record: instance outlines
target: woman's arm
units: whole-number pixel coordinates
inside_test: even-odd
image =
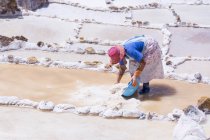
[[[118,74],[117,78],[117,82],[115,83],[120,83],[121,80],[124,74],[126,69],[127,69],[126,66],[127,65],[120,65]]]
[[[146,64],[147,63],[143,60],[145,59],[142,59],[139,65],[134,74],[132,78],[133,82],[133,86],[136,86],[137,82],[136,83],[137,76],[138,78],[141,74]]]

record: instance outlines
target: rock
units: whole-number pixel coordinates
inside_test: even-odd
[[[23,100],[19,100],[16,105],[19,106],[24,107],[28,107],[37,108],[38,104],[38,102],[35,102],[28,99],[21,99]]]
[[[143,24],[145,26],[149,25],[149,22],[148,21],[144,21]]]
[[[198,109],[197,107],[191,105],[189,106],[183,110],[185,115],[192,119],[193,120],[199,123],[202,122],[204,122],[206,119],[205,113]]]
[[[14,56],[12,55],[8,55],[8,62],[12,63],[13,61],[14,63]]]
[[[55,106],[53,110],[55,112],[73,112],[74,111],[76,107],[72,105],[66,104],[59,104]]]
[[[123,113],[123,111],[122,110],[114,109],[107,109],[107,110],[100,114],[100,116],[101,116],[105,118],[115,118],[122,117]]]
[[[26,37],[22,36],[15,36],[11,38],[14,39],[23,41],[27,42],[28,40]]]
[[[106,4],[111,4],[113,2],[110,0],[105,0]]]
[[[98,61],[89,62],[91,61],[86,61],[84,62],[86,65],[95,66],[102,64],[102,62]]]
[[[114,11],[118,11],[120,9],[118,7],[114,6],[109,6],[109,9]]]
[[[49,101],[42,101],[38,104],[37,109],[39,109],[45,111],[52,111],[53,110],[55,105],[54,104],[53,102]]]
[[[90,112],[88,112],[92,115],[98,115],[106,110],[106,106],[104,105],[102,106],[95,106],[91,107]]]
[[[147,120],[155,120],[153,119],[157,120],[159,117],[157,113],[153,112],[152,113],[150,112],[145,116]]]
[[[210,98],[206,97],[201,97],[198,101],[197,105],[199,109],[205,112],[210,112]]]
[[[172,61],[168,61],[167,60],[166,65],[172,65]]]
[[[39,62],[36,57],[28,57],[27,59],[27,63],[30,64],[35,64]]]
[[[141,113],[139,110],[123,110],[123,115],[122,116],[126,118],[139,118]]]
[[[5,36],[1,36],[0,34],[0,46],[6,46],[11,45],[9,44],[15,40],[13,39]]]
[[[77,48],[75,51],[75,53],[80,54],[85,54],[85,50],[81,49],[82,48]]]
[[[167,118],[171,121],[177,121],[181,116],[182,115],[184,114],[183,110],[178,109],[174,109],[172,112],[167,115]]]
[[[19,98],[14,96],[0,96],[0,105],[15,105],[19,100]]]
[[[20,15],[21,14],[20,10],[17,6],[17,4],[16,0],[1,0],[0,3],[0,16],[3,15],[8,16],[17,15],[15,14]]]
[[[84,43],[85,42],[84,37],[80,37],[79,39],[80,43]]]
[[[87,47],[85,50],[87,54],[96,54],[96,51],[91,47]]]
[[[199,83],[202,79],[202,75],[199,73],[195,73],[194,76],[198,81]]]
[[[105,55],[107,53],[103,50],[98,50],[95,52],[99,55]]]
[[[26,9],[31,10],[35,10],[39,8],[44,6],[44,5],[48,4],[48,0],[17,0],[17,5]]]
[[[37,43],[37,46],[42,47],[44,46],[44,42],[40,41]]]
[[[76,108],[76,114],[85,115],[87,115],[90,111],[90,107],[88,106],[84,107],[80,107]]]
[[[203,129],[199,124],[199,123],[193,120],[189,117],[185,115],[182,115],[174,129],[173,134],[173,140],[206,140],[206,138],[205,133]]]

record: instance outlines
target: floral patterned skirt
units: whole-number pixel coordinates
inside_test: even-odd
[[[164,73],[161,59],[161,55],[162,53],[157,41],[150,37],[147,37],[146,40],[145,47],[143,53],[143,59],[145,60],[146,64],[142,73],[137,79],[138,81],[142,83],[146,83],[152,80],[153,79],[161,79],[164,77]],[[129,60],[129,71],[131,75],[132,76],[136,70],[138,68],[139,64],[137,61],[133,60]]]

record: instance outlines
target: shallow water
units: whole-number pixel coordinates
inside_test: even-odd
[[[82,106],[89,105],[97,103],[92,99],[96,99],[99,101],[104,101],[111,96],[116,97],[115,95],[110,95],[110,93],[104,93],[103,89],[107,87],[107,89],[113,85],[116,79],[116,74],[94,72],[90,71],[80,70],[72,70],[53,68],[46,68],[34,66],[14,65],[6,65],[0,64],[0,80],[0,96],[16,96],[21,98],[25,98],[37,101],[45,100],[49,100],[58,103],[72,103],[76,105]],[[152,111],[164,114],[171,112],[175,108],[183,108],[191,104],[196,104],[198,99],[202,96],[209,96],[210,85],[200,84],[190,84],[185,82],[169,80],[153,80],[151,83],[151,96],[145,97],[144,100],[140,102],[139,108],[144,111]],[[130,79],[127,74],[122,81],[122,83],[127,83]],[[136,105],[136,103],[131,100],[127,100],[132,104],[126,104],[129,106]],[[87,87],[94,87],[89,92]],[[121,103],[124,99],[121,99],[116,101]],[[114,98],[110,101],[116,102]],[[105,96],[109,94],[109,97]],[[92,90],[95,88],[96,90]]]

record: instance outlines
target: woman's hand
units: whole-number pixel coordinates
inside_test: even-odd
[[[134,88],[137,84],[137,79],[136,81],[137,78],[134,74],[132,77],[132,86],[134,86]]]
[[[105,67],[107,69],[111,68],[112,66],[112,64],[106,64]]]

